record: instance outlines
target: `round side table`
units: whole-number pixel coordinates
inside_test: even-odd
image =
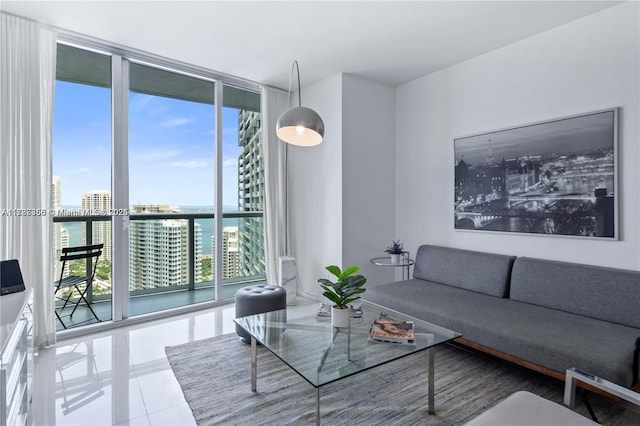
[[[415,264],[414,260],[410,258],[409,252],[404,252],[400,260],[396,263],[392,263],[390,256],[373,258],[369,261],[377,266],[390,267],[403,267],[403,279],[410,279],[410,267]]]

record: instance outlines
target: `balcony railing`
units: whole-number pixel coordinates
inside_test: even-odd
[[[190,291],[214,288],[215,275],[213,253],[214,243],[211,241],[211,253],[204,253],[198,250],[198,242],[205,247],[209,247],[209,241],[203,241],[215,235],[215,215],[211,213],[136,213],[129,216],[131,224],[129,249],[130,253],[129,265],[130,269],[129,287],[130,295],[133,298],[183,291]],[[239,238],[250,238],[254,241],[245,241],[245,244],[256,244],[263,257],[248,260],[255,263],[246,266],[243,271],[253,271],[251,275],[244,275],[238,270],[238,276],[226,276],[223,280],[222,285],[229,288],[224,293],[229,296],[233,287],[240,287],[265,280],[264,267],[263,233],[262,212],[234,212],[223,214],[223,226],[238,226],[239,234],[243,233],[245,228],[250,228]],[[162,244],[166,248],[174,244],[187,245],[180,248],[180,278],[178,284],[156,283],[147,281],[143,287],[140,282],[132,282],[133,263],[137,260],[130,258],[136,254],[131,252],[133,246],[139,247],[141,243],[147,244],[140,249],[149,256],[156,256],[153,260],[147,257],[136,259],[142,263],[136,271],[141,276],[149,277],[149,274],[160,272],[159,276],[169,276],[168,271],[162,269],[163,262],[169,262],[167,252],[162,251]],[[106,241],[94,241],[94,231],[99,223],[112,221],[110,216],[69,216],[53,216],[53,222],[57,224],[81,223],[81,243],[70,241],[69,245],[94,244]],[[169,238],[162,242],[149,230],[156,229],[161,235],[168,236],[167,232],[160,223],[157,228],[150,226],[148,230],[134,225],[143,221],[155,221],[162,222],[167,220],[180,221],[183,227],[172,236],[180,235],[178,240]],[[96,279],[101,291],[93,292],[91,288],[86,295],[90,303],[109,300],[111,296],[111,275],[108,280]],[[211,258],[211,275],[202,276],[202,263]],[[260,241],[255,240],[256,236],[254,227],[260,227]],[[200,225],[200,238],[197,238],[196,230]],[[238,254],[237,262],[241,263],[243,256]],[[176,281],[175,272],[171,281]],[[56,263],[60,255],[56,253]],[[256,269],[263,271],[255,274]],[[138,237],[141,241],[132,241]],[[182,256],[186,251],[186,259]],[[155,266],[146,264],[152,262]],[[115,247],[108,249],[119,250]],[[211,295],[216,293],[210,290]]]

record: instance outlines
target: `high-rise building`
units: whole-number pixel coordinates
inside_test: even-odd
[[[194,260],[189,258],[189,221],[180,219],[155,219],[131,220],[129,239],[129,290],[140,290],[161,287],[175,286],[189,283],[189,265],[194,264],[194,273],[193,282],[200,282],[202,278],[202,232],[200,224],[194,223],[193,238],[194,252]],[[175,213],[180,210],[175,207],[159,205],[137,205],[132,208],[135,213]]]
[[[243,150],[238,159],[238,209],[242,212],[262,212],[264,208],[264,165],[261,147],[261,137],[260,112],[241,110],[238,115],[239,143]],[[261,275],[265,273],[264,247],[264,222],[262,217],[240,218],[239,225],[239,234],[238,238],[239,256],[238,275],[243,276],[250,276]]]
[[[92,244],[104,243],[104,247],[100,260],[106,260],[110,262],[112,257],[111,217],[107,215],[110,210],[112,205],[110,192],[105,190],[94,190],[83,195],[82,202],[82,210],[86,211],[103,212],[107,220],[103,221],[92,221]],[[83,244],[87,244],[85,233],[83,233]]]
[[[62,189],[61,180],[60,176],[53,176],[52,181],[51,203],[51,207],[55,212],[60,208],[61,204],[61,195]]]
[[[223,262],[222,271],[223,279],[236,278],[239,274],[239,229],[235,225],[230,227],[224,227],[222,237],[222,258]],[[215,253],[215,236],[212,236],[212,247]],[[212,269],[215,265],[215,257],[212,261]]]
[[[136,213],[180,213],[180,208],[176,206],[164,205],[159,205],[154,204],[150,205],[134,205],[132,210]]]

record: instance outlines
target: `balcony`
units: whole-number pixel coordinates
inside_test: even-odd
[[[215,300],[214,265],[213,253],[214,213],[141,213],[130,215],[129,250],[129,291],[130,317]],[[238,289],[246,286],[265,282],[264,266],[262,212],[238,212],[223,214],[223,227],[238,227],[241,239],[245,239],[244,244],[258,246],[247,250],[248,254],[259,253],[260,258],[245,255],[238,258],[251,264],[240,270],[259,272],[249,276],[224,276],[222,283],[223,299],[233,298]],[[61,238],[61,243],[68,246],[103,243],[111,249],[111,233],[109,216],[57,216],[53,218],[56,238]],[[86,295],[101,322],[112,320],[111,259],[99,260],[96,278],[92,287]],[[68,328],[97,322],[88,309],[79,307],[72,318],[67,317],[72,308],[66,307],[64,312],[58,311]],[[56,253],[56,279],[59,279],[59,253]],[[223,251],[223,264],[232,260],[224,257],[234,255]],[[65,233],[66,237],[62,238],[62,228],[74,229]],[[168,234],[180,234],[180,238],[166,238]],[[75,267],[86,268],[93,265],[76,265]],[[256,230],[259,226],[259,238],[256,242]],[[58,330],[64,329],[58,321]]]

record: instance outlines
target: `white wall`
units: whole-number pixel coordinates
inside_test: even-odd
[[[313,109],[322,117],[325,127],[325,136],[322,143],[314,147],[289,147],[289,163],[290,219],[292,244],[291,251],[296,260],[300,287],[298,291],[307,296],[314,296],[320,293],[317,279],[325,276],[324,266],[333,263],[339,263],[342,256],[342,75],[337,75],[310,86],[302,88],[302,104]]]
[[[369,258],[385,255],[382,251],[394,237],[394,152],[395,90],[389,86],[352,76],[340,74],[302,89],[302,104],[318,111],[325,124],[325,137],[321,145],[310,148],[290,147],[290,173],[292,241],[292,254],[296,257],[300,284],[299,293],[316,298],[321,292],[316,279],[329,276],[324,266],[335,264],[343,267],[356,264],[362,267],[361,271],[368,279],[368,284],[393,281],[392,271],[372,265]]]
[[[367,286],[394,281],[392,269],[374,265],[369,261],[373,257],[386,256],[383,251],[395,238],[395,160],[395,91],[393,87],[350,75],[343,75],[343,154],[342,160],[343,192],[343,253],[342,264],[346,266],[356,264],[361,267],[361,272],[367,279]]]
[[[640,181],[639,116],[640,37],[638,2],[628,2],[603,11],[400,86],[396,94],[396,234],[405,238],[412,251],[420,244],[429,243],[463,248],[640,270]],[[621,108],[619,127],[619,221],[620,241],[608,241],[501,233],[455,231],[453,227],[453,138],[466,135],[607,108],[616,106]]]

